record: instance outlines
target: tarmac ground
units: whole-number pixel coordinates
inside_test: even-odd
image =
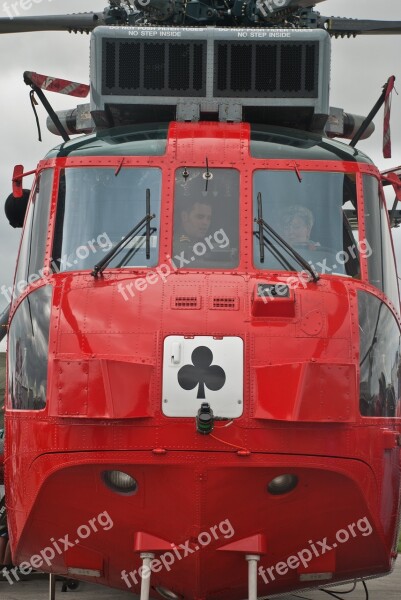
[[[15,582],[12,586],[5,580],[0,582],[0,600],[6,600],[49,600],[49,588],[47,579],[36,577],[28,581]],[[61,591],[63,581],[56,581],[56,600],[100,600],[104,599],[113,600],[138,600],[138,597],[128,592],[120,591],[85,583],[81,583],[76,591],[67,590],[67,597]],[[399,600],[401,587],[401,557],[400,557],[392,574],[386,577],[366,581],[369,594],[369,600]],[[294,600],[298,598],[309,600],[320,600],[331,597],[322,591],[302,591],[284,596],[280,596],[280,600]],[[347,595],[336,596],[345,600],[367,600],[363,585],[359,582],[354,591]],[[352,586],[344,585],[337,588],[329,588],[333,593],[349,590]],[[156,593],[152,598],[160,600],[160,596]]]

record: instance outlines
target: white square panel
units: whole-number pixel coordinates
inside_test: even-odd
[[[164,342],[162,411],[164,415],[172,417],[195,417],[202,403],[209,403],[216,417],[237,418],[243,414],[243,340],[238,337],[227,337],[216,339],[210,336],[196,336],[192,338],[186,338],[182,336],[168,336]]]

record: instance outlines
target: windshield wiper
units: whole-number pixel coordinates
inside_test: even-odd
[[[150,260],[150,240],[151,234],[150,221],[157,215],[153,214],[150,214],[150,190],[146,189],[146,215],[121,241],[116,243],[104,257],[104,258],[95,265],[91,275],[95,278],[104,271],[104,270],[112,260],[141,229],[146,225],[146,258]]]
[[[286,249],[301,266],[311,274],[312,278],[315,283],[319,280],[319,276],[313,269],[309,263],[286,241],[263,219],[262,206],[262,195],[260,191],[257,196],[258,206],[258,218],[254,220],[259,226],[259,231],[260,257],[262,263],[264,260],[264,244],[261,238],[261,231],[270,233],[282,248]]]
[[[285,270],[292,271],[296,270],[294,267],[285,257],[273,243],[263,234],[262,238],[263,240],[264,247],[268,249],[273,256],[281,265]],[[260,235],[258,231],[255,231],[254,234],[260,241],[259,235]],[[262,229],[263,231],[263,226]]]
[[[265,248],[264,243],[264,237],[263,218],[262,195],[259,191],[257,196],[258,210],[258,219],[257,221],[259,225],[259,232],[258,230],[259,240],[260,262],[264,263],[265,254],[264,249]]]

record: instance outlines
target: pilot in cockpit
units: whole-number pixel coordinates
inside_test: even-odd
[[[211,204],[201,199],[188,202],[181,206],[175,230],[174,241],[174,251],[177,252],[188,250],[192,248],[197,242],[204,242],[208,234],[210,228],[212,217],[212,208]]]
[[[286,209],[281,218],[281,233],[284,239],[290,244],[295,247],[303,247],[309,250],[314,250],[320,246],[320,244],[311,240],[310,236],[314,223],[314,218],[312,212],[307,208],[300,205],[296,205]]]

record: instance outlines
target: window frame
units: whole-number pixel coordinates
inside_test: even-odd
[[[139,160],[134,163],[132,157],[121,157],[116,168],[114,162],[119,158],[113,156],[111,161],[106,161],[100,158],[90,161],[87,160],[78,162],[75,158],[62,163],[57,170],[57,184],[56,197],[54,209],[54,218],[51,224],[52,232],[51,248],[53,258],[55,255],[55,248],[57,243],[59,210],[60,186],[63,173],[67,170],[79,169],[88,171],[90,169],[97,169],[114,171],[114,175],[118,176],[121,169],[144,170],[158,171],[159,175],[158,184],[160,188],[160,193],[158,201],[158,223],[157,242],[155,263],[150,265],[130,265],[118,267],[108,265],[107,269],[121,274],[130,270],[137,271],[148,271],[158,266],[161,261],[161,248],[162,244],[161,225],[163,221],[163,190],[164,170],[163,165],[150,161],[146,161],[146,157],[141,156]],[[84,273],[91,272],[97,261],[95,253],[93,253],[94,260],[90,267],[83,269],[78,268],[72,269],[59,269],[55,268],[56,259],[52,258],[49,266],[52,270],[52,274],[61,274],[66,275],[74,273]],[[133,223],[131,228],[124,232],[124,236],[134,227],[135,223]],[[98,255],[99,260],[106,254]],[[64,228],[62,223],[61,230]],[[60,256],[61,259],[65,253]],[[153,208],[151,204],[152,213]]]
[[[263,164],[254,163],[254,167],[251,174],[252,182],[252,192],[250,200],[253,221],[256,216],[255,211],[255,174],[259,171],[263,171],[267,173],[287,173],[301,180],[305,173],[314,173],[330,175],[336,175],[351,176],[355,178],[355,186],[356,214],[358,222],[358,227],[357,232],[359,237],[361,233],[361,229],[360,208],[362,199],[358,190],[358,180],[359,172],[354,168],[345,168],[343,169],[333,168],[329,165],[292,163],[292,161],[287,162],[283,167],[280,163],[272,164],[272,161],[264,161]],[[271,273],[277,276],[281,277],[287,273],[296,274],[295,276],[301,276],[303,270],[296,260],[291,258],[290,254],[284,253],[297,268],[294,270],[281,270],[265,268],[263,269],[258,265],[257,254],[254,237],[254,226],[252,230],[251,259],[252,268],[258,273]],[[338,274],[346,279],[355,280],[361,280],[363,277],[363,258],[358,248],[354,248],[359,259],[358,264],[358,275],[350,275],[346,273]],[[319,275],[334,276],[338,277],[332,269],[332,273],[319,273]],[[343,216],[344,216],[344,205],[350,201],[348,199],[341,207]],[[341,227],[343,232],[345,226],[344,221]],[[356,244],[359,245],[359,240],[355,239]],[[337,254],[344,251],[340,249]],[[350,225],[348,220],[346,225]],[[351,227],[348,228],[353,231]]]
[[[54,167],[50,166],[38,171],[31,189],[20,243],[14,278],[12,300],[13,303],[21,297],[32,285],[46,276],[47,260],[48,233],[51,219],[53,194],[56,171]],[[35,269],[32,270],[32,257],[30,253],[27,256],[28,249],[33,243],[33,237],[35,233],[35,228],[36,218],[38,214],[36,202],[40,196],[40,185],[41,179],[45,173],[49,173],[51,178],[49,184],[50,192],[47,197],[47,204],[44,208],[47,215],[47,219],[42,219],[46,234],[42,240],[38,240],[43,244],[41,249],[42,259],[40,266],[36,260]],[[39,216],[41,213],[41,206],[39,210]]]
[[[378,184],[377,204],[379,227],[376,234],[380,239],[381,286],[374,283],[369,272],[369,257],[365,257],[366,263],[366,281],[386,298],[386,301],[396,308],[398,314],[400,307],[400,293],[396,259],[393,238],[391,231],[389,216],[384,192],[381,180],[375,173],[369,173],[363,172],[361,175],[361,187],[363,199],[362,205],[363,213],[363,229],[364,237],[367,241],[372,249],[374,257],[377,251],[370,242],[368,236],[368,230],[367,209],[366,205],[367,197],[365,182],[367,178],[374,179]],[[389,285],[386,280],[388,274],[388,270],[385,265],[385,253],[389,253],[387,257],[392,263],[394,279],[392,293]],[[387,236],[387,242],[384,237],[384,231]],[[385,244],[387,243],[387,250],[385,252]],[[376,199],[371,200],[376,202]]]
[[[170,251],[173,261],[179,250],[175,247],[177,243],[175,239],[177,222],[177,217],[176,210],[179,209],[179,203],[177,199],[177,175],[185,169],[191,170],[192,169],[199,171],[208,169],[212,173],[218,171],[229,171],[235,174],[237,180],[235,184],[237,208],[236,232],[237,254],[235,264],[229,264],[217,266],[210,260],[210,266],[185,264],[185,266],[176,268],[181,272],[186,271],[199,271],[207,273],[223,271],[237,271],[241,269],[242,256],[241,247],[243,235],[241,233],[241,213],[243,200],[241,196],[242,189],[241,184],[242,176],[243,172],[242,168],[235,167],[227,164],[223,165],[208,165],[208,167],[204,164],[182,164],[172,167],[173,193],[173,210],[171,232],[171,242]],[[230,244],[230,239],[223,227],[213,231],[213,228],[208,231],[209,234],[204,237],[209,240],[211,245],[213,243],[210,238],[223,230]],[[194,243],[192,249],[200,242],[206,247],[208,245],[201,240]],[[217,241],[215,245],[219,245]]]

